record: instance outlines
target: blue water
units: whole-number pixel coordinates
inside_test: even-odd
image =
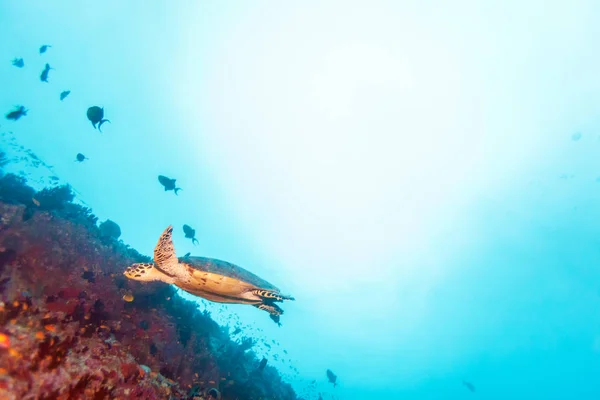
[[[599,237],[600,167],[600,2],[589,1],[474,2],[311,1],[294,4],[289,2],[123,1],[86,2],[63,0],[55,2],[3,2],[0,6],[0,109],[3,115],[22,103],[30,112],[17,122],[1,119],[0,132],[39,156],[46,166],[15,165],[41,187],[54,174],[77,190],[77,200],[90,206],[102,221],[109,218],[120,224],[123,242],[150,256],[160,233],[172,223],[177,253],[220,258],[243,266],[295,296],[296,301],[283,303],[282,327],[275,325],[264,312],[245,305],[225,306],[199,301],[220,323],[242,323],[248,333],[273,345],[280,361],[272,361],[301,395],[316,378],[316,392],[338,399],[600,399],[600,242]],[[104,107],[107,122],[99,133],[85,117],[88,106]],[[178,179],[179,195],[162,190],[157,175]],[[196,228],[197,246],[183,236],[182,224]],[[327,368],[338,374],[337,388],[326,382]],[[51,65],[47,84],[38,78],[46,62]],[[12,66],[11,59],[23,57],[24,68]],[[41,55],[38,50],[44,43],[53,46]],[[61,102],[58,97],[64,89],[72,92]],[[474,384],[475,393],[462,384],[463,380]],[[78,152],[90,159],[74,162]]]

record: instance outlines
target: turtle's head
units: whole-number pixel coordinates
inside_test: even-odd
[[[163,280],[164,274],[157,270],[152,263],[135,263],[128,267],[123,273],[127,278],[139,281],[152,281]]]

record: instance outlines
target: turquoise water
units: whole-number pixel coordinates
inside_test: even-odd
[[[119,222],[124,242],[150,256],[161,231],[173,223],[176,252],[224,259],[247,268],[293,295],[297,301],[284,303],[280,328],[264,312],[245,305],[220,305],[199,300],[222,323],[241,321],[248,333],[273,346],[280,359],[272,361],[301,394],[314,383],[324,398],[499,399],[600,399],[600,312],[598,219],[600,130],[598,105],[600,101],[600,5],[593,1],[507,3],[451,2],[200,2],[3,2],[0,9],[0,105],[4,115],[20,104],[30,110],[21,120],[0,122],[4,138],[32,150],[45,164],[35,169],[25,163],[11,166],[42,186],[54,175],[77,190],[77,200],[91,206],[98,217]],[[103,106],[107,120],[99,133],[85,116],[89,106]],[[157,179],[158,174],[177,179],[178,195],[164,190]],[[183,236],[183,223],[196,229],[197,246]],[[327,368],[339,377],[335,389],[327,381]],[[47,83],[39,79],[46,63],[51,65]],[[23,69],[12,65],[11,60],[23,57]],[[90,159],[75,163],[77,152]]]

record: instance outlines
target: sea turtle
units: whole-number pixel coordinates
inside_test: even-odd
[[[101,133],[101,127],[103,123],[108,122],[110,123],[110,121],[106,119],[104,119],[104,109],[100,107],[96,106],[93,106],[88,108],[87,113],[87,117],[90,121],[95,129],[96,129],[96,124],[98,124],[98,128],[97,128]]]
[[[173,226],[168,226],[162,234],[154,250],[154,263],[135,263],[128,267],[124,273],[127,278],[140,281],[161,281],[175,285],[185,291],[213,302],[241,304],[250,304],[257,308],[268,312],[273,320],[279,324],[279,316],[283,314],[283,310],[274,303],[286,300],[294,300],[293,297],[281,294],[278,288],[250,272],[238,266],[225,261],[210,258],[191,256],[184,258],[177,258],[172,239]]]

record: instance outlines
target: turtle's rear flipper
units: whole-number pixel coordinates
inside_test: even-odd
[[[251,291],[253,292],[252,293],[257,296],[267,299],[271,299],[275,301],[294,300],[296,300],[292,297],[283,295],[277,292],[263,289],[256,289]]]
[[[270,314],[272,315],[279,316],[283,314],[283,310],[281,308],[274,304],[255,304],[254,306],[259,309],[262,310],[266,311]]]
[[[282,326],[280,322],[280,317],[281,316],[277,315],[270,314],[269,317],[280,327]]]

